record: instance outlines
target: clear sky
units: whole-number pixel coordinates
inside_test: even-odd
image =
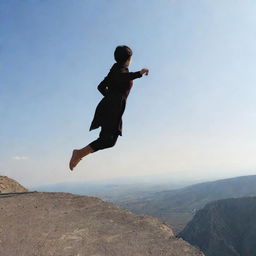
[[[247,174],[255,174],[256,166],[256,78],[255,71],[256,49],[256,0],[196,0],[129,1],[109,0],[0,0],[0,175],[8,175],[28,186],[69,181],[90,181],[121,177],[166,174],[175,179],[176,175],[187,177],[199,177],[214,178]],[[124,126],[123,133],[114,148],[97,152],[85,158],[73,172],[69,171],[68,164],[73,148],[80,148],[97,138],[99,130],[88,132],[95,108],[102,96],[96,89],[114,63],[113,53],[116,46],[121,44],[129,45],[133,50],[133,61],[129,67],[129,71],[137,71],[144,67],[150,70],[150,74],[134,81],[134,86],[129,96],[126,110],[123,117]]]

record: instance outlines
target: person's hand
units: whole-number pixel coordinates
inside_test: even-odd
[[[144,68],[140,70],[141,75],[143,75],[145,73],[147,76],[149,72],[149,69]]]

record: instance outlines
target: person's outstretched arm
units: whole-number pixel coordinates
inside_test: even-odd
[[[122,80],[132,80],[142,77],[142,73],[141,75],[140,71],[134,72],[126,72],[128,71],[124,68],[122,68],[118,74],[117,74],[119,79]]]
[[[142,76],[145,72],[147,76],[148,74],[149,70],[144,68],[144,69],[141,70],[136,72],[126,72],[128,71],[124,68],[122,68],[120,73],[118,73],[118,77],[122,80],[132,80],[142,77]]]

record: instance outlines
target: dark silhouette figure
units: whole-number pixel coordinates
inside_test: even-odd
[[[129,72],[128,67],[131,61],[132,51],[128,46],[123,45],[115,48],[114,56],[116,61],[111,68],[108,74],[101,83],[97,87],[100,92],[104,97],[99,103],[97,107],[90,127],[90,131],[101,127],[101,131],[98,139],[92,142],[82,149],[74,149],[72,155],[69,165],[70,169],[72,170],[84,156],[97,151],[114,146],[119,135],[122,135],[122,116],[125,110],[126,101],[133,84],[133,80],[140,77],[144,74],[148,75],[149,71],[148,69],[144,68],[136,72]]]

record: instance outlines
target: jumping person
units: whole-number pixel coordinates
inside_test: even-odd
[[[99,103],[97,107],[90,127],[90,131],[97,128],[102,127],[98,139],[92,142],[83,148],[79,149],[74,149],[72,155],[69,165],[70,171],[74,168],[84,156],[102,149],[113,147],[115,144],[119,135],[122,136],[122,116],[124,112],[127,98],[132,87],[134,79],[139,78],[144,74],[148,75],[149,71],[148,69],[144,68],[136,72],[129,72],[128,67],[131,61],[132,51],[128,46],[122,45],[115,48],[114,57],[116,61],[111,68],[108,74],[98,86],[97,88],[104,97]]]

